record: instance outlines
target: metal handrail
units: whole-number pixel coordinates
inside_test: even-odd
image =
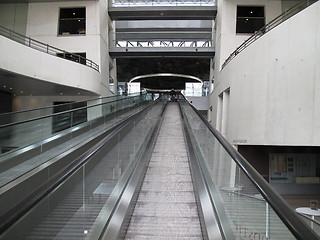
[[[100,103],[88,106],[85,106],[77,108],[59,112],[58,113],[54,113],[47,115],[42,116],[29,119],[11,123],[0,125],[0,130],[1,128],[10,127],[16,125],[34,121],[52,117],[77,111],[94,107],[106,104],[113,103],[119,101],[121,101],[136,97],[142,95],[138,95],[130,97],[119,99],[104,103]]]
[[[99,65],[94,62],[93,61],[76,54],[71,53],[66,51],[49,45],[33,39],[29,37],[25,36],[5,27],[1,26],[0,27],[0,35],[1,35],[24,45],[51,55],[55,56],[69,60],[85,65],[99,72]],[[67,56],[71,56],[71,59],[67,58]]]
[[[291,232],[297,239],[302,240],[308,239],[309,240],[320,240],[319,236],[313,231],[309,227],[303,220],[299,218],[296,214],[288,205],[278,193],[274,191],[270,185],[266,181],[236,149],[205,119],[199,111],[186,100],[193,109],[215,137],[238,166],[246,175],[254,185],[263,197],[268,203]]]
[[[304,0],[297,3],[297,4],[290,8],[280,15],[267,24],[257,31],[250,37],[245,41],[233,52],[230,55],[225,61],[222,65],[221,71],[236,55],[237,55],[251,44],[261,37],[262,36],[288,19],[296,14],[314,3],[318,1],[319,0]]]

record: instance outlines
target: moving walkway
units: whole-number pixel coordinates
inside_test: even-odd
[[[1,232],[0,239],[319,239],[319,225],[315,226],[314,230],[288,207],[281,197],[277,195],[256,171],[206,121],[186,100],[168,103],[164,97],[154,101],[149,98],[139,96],[139,104],[131,108],[129,116],[112,128],[96,141],[77,155],[71,155],[71,160],[40,186],[40,191],[36,185],[28,187],[36,189],[17,204],[22,207],[9,206],[7,213],[1,215]],[[28,172],[23,175],[27,179]]]

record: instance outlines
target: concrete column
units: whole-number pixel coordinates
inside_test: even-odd
[[[221,94],[218,96],[217,109],[217,113],[216,128],[219,132],[221,132],[221,128],[222,116],[223,98],[223,94]]]
[[[230,90],[227,90],[223,92],[222,107],[221,127],[221,133],[225,138],[227,135],[228,121],[229,103]]]

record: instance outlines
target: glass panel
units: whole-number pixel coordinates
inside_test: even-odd
[[[126,98],[121,97],[115,101],[110,100],[118,98],[104,99],[86,102],[80,102],[68,104],[62,104],[49,108],[32,111],[22,112],[16,116],[21,116],[26,115],[33,116],[42,114],[44,112],[53,111],[55,115],[50,115],[46,117],[31,121],[24,122],[5,127],[0,127],[0,187],[10,182],[44,163],[69,150],[78,148],[98,136],[103,134],[121,122],[142,109],[152,98],[144,95],[132,97]],[[75,109],[70,112],[69,109]]]
[[[227,224],[232,227],[233,232],[237,239],[295,239],[295,238],[261,195],[257,189],[242,170],[237,165],[204,123],[200,118],[187,103],[181,101],[184,117],[186,118],[188,128],[191,133],[192,142],[196,149],[209,189],[212,198],[224,208],[218,210],[219,217],[226,216]]]
[[[79,169],[54,191],[51,193],[2,235],[2,239],[33,239],[37,238],[50,239],[66,239],[71,237],[75,239],[82,239],[86,237],[90,239],[98,239],[108,218],[116,204],[119,197],[137,161],[145,149],[162,110],[164,106],[164,102],[158,102],[139,120],[133,121],[110,141],[105,144]],[[105,222],[101,226],[101,221]]]

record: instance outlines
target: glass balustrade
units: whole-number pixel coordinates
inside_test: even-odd
[[[74,102],[57,104],[58,105],[44,107],[35,109],[31,109],[20,111],[0,114],[0,126],[11,123],[23,121],[49,115],[53,113],[61,112],[70,110],[85,106],[89,106],[94,105],[98,103],[102,103],[101,104],[117,100],[125,97],[123,96],[118,95],[116,96],[112,96],[108,97],[89,100],[83,101]]]
[[[21,117],[25,114],[33,115],[31,119],[17,122],[0,126],[0,186],[7,184],[20,176],[55,157],[79,146],[109,130],[143,108],[152,100],[152,96],[148,94],[144,94],[111,101],[111,99],[100,99],[92,101],[88,101],[85,106],[74,109],[74,104],[61,105],[56,109],[57,113],[52,113],[56,107],[47,108],[23,113],[17,117]],[[45,114],[40,117],[34,117],[38,114]]]
[[[181,106],[184,118],[186,119],[188,131],[190,132],[192,143],[196,151],[205,178],[212,198],[218,207],[217,214],[221,221],[228,221],[222,224],[230,225],[236,239],[258,239],[262,240],[271,239],[282,239],[286,240],[291,239],[296,239],[290,231],[268,203],[260,194],[259,190],[251,181],[243,170],[236,163],[230,155],[206,125],[188,103],[182,101]]]
[[[140,117],[133,120],[125,127],[93,153],[88,161],[84,164],[71,176],[67,179],[23,217],[3,234],[1,239],[34,239],[38,238],[47,239],[66,239],[71,236],[75,239],[98,239],[102,233],[105,225],[126,185],[133,169],[136,165],[138,160],[146,148],[161,113],[165,105],[165,101],[158,101],[144,114]],[[121,108],[129,104],[132,104],[138,99],[134,98],[108,104],[107,106],[113,106],[117,108]]]

